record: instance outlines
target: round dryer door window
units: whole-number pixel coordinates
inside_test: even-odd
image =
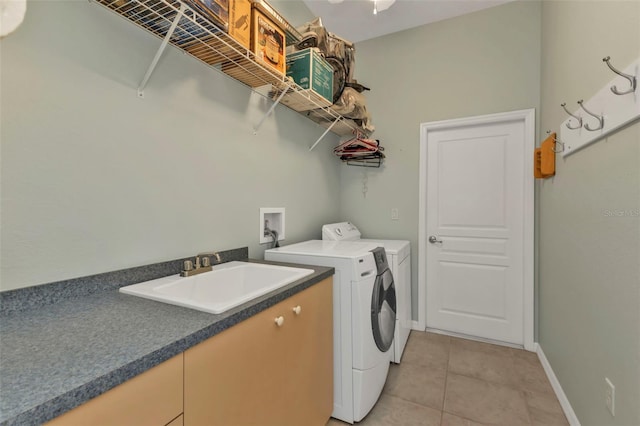
[[[392,345],[394,335],[396,316],[396,299],[395,288],[392,275],[390,270],[386,269],[383,273],[377,276],[374,287],[372,299],[371,313],[372,327],[374,339],[377,346],[382,352],[386,352]]]

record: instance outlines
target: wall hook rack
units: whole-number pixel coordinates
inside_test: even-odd
[[[575,115],[569,111],[566,107],[566,102],[565,102],[560,105],[565,111],[565,112],[576,120],[577,120],[578,124],[577,126],[573,126],[571,125],[571,121],[566,122],[566,126],[568,129],[575,130],[581,128],[583,124],[582,121],[582,117]]]
[[[628,80],[630,84],[630,88],[626,91],[622,91],[618,90],[616,85],[611,86],[610,89],[614,94],[619,95],[623,95],[635,92],[637,85],[637,81],[636,76],[627,74],[620,71],[611,65],[610,60],[610,55],[602,59],[612,71],[622,77]]]
[[[591,128],[588,123],[584,123],[584,128],[589,131],[595,131],[600,130],[604,128],[604,116],[600,115],[597,115],[586,109],[583,103],[584,102],[582,99],[578,101],[577,102],[584,111],[591,116],[597,119],[599,123],[599,126],[595,128]]]
[[[605,82],[599,90],[587,99],[578,103],[577,108],[570,116],[565,118],[559,126],[560,133],[559,138],[564,144],[563,158],[579,150],[616,132],[628,124],[640,119],[640,98],[638,91],[630,96],[617,96],[616,91],[620,92],[620,76],[616,73],[609,81]],[[639,56],[620,72],[640,79],[640,56]],[[590,125],[585,125],[583,129],[574,129],[576,115],[582,116],[584,121],[589,121]],[[598,120],[599,126],[594,126],[594,119]],[[618,84],[617,90],[611,90]],[[596,112],[601,115],[597,115],[591,111]],[[589,113],[592,117],[584,115]],[[605,58],[605,62],[610,58]]]

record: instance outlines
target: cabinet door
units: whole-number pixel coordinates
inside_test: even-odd
[[[332,279],[327,279],[186,351],[185,356],[185,409],[184,418],[186,426],[209,425],[261,425],[324,425],[332,411]],[[280,327],[276,324],[275,319],[282,316],[284,321]],[[299,305],[302,311],[298,315],[292,309]]]
[[[308,289],[286,300],[291,319],[289,323],[290,347],[287,354],[288,365],[287,372],[291,395],[288,401],[288,425],[325,425],[333,410],[333,346],[332,279]],[[293,309],[300,306],[300,313],[296,314]]]
[[[166,425],[182,413],[183,393],[183,354],[180,354],[118,386],[57,418],[48,423],[47,426],[68,426],[72,425],[85,426],[113,425],[160,426]]]

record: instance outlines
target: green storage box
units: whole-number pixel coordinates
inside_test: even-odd
[[[297,111],[304,111],[332,105],[333,93],[333,68],[315,49],[310,48],[288,54],[286,60],[286,75],[291,78],[304,90],[288,94],[282,99],[282,103]]]

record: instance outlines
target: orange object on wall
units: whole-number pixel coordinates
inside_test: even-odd
[[[556,133],[551,133],[543,142],[541,145],[541,172],[544,177],[549,177],[555,175],[555,155]]]
[[[534,151],[534,177],[537,178],[544,178],[541,171],[541,148],[536,148]]]
[[[534,178],[547,178],[555,175],[555,155],[556,133],[551,133],[542,143],[540,148],[536,148],[534,152]]]

